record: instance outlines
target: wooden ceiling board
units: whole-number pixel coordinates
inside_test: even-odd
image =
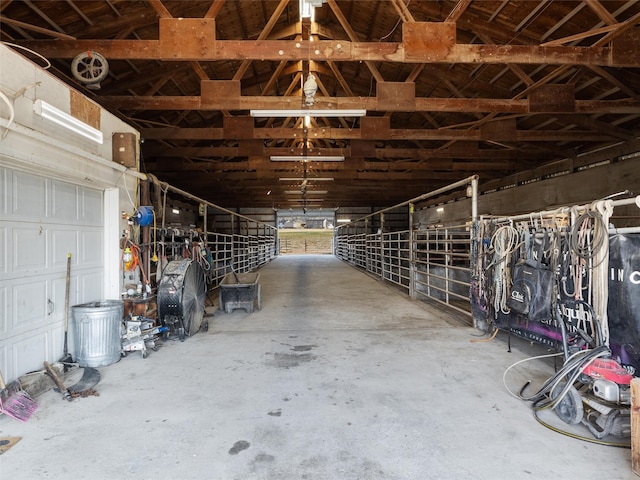
[[[296,166],[273,166],[268,159],[269,148],[296,148],[303,138],[301,118],[249,118],[247,110],[289,97],[289,105],[302,106],[301,86],[310,68],[317,78],[316,106],[358,105],[369,110],[365,118],[314,118],[310,147],[343,149],[349,158],[339,165],[316,165],[311,172],[334,172],[337,176],[325,200],[333,205],[394,203],[475,173],[492,189],[566,168],[566,157],[599,151],[617,143],[616,150],[632,149],[640,127],[640,1],[608,0],[591,3],[568,0],[541,1],[493,0],[474,1],[465,6],[454,0],[370,1],[327,0],[315,13],[316,23],[310,25],[313,41],[324,40],[333,54],[315,59],[314,45],[296,47],[304,32],[298,18],[298,0],[226,0],[213,19],[203,17],[212,11],[212,1],[76,0],[72,3],[35,0],[7,4],[0,19],[0,39],[19,43],[40,40],[29,45],[51,50],[73,37],[98,50],[114,39],[134,42],[111,50],[110,73],[98,90],[87,89],[74,80],[68,68],[74,54],[71,49],[63,58],[53,58],[53,73],[147,134],[142,153],[150,172],[184,189],[228,207],[261,206],[287,207],[287,198],[278,177],[284,172],[301,174]],[[188,156],[209,147],[218,148],[207,158]],[[535,49],[547,41],[555,45],[546,56]],[[469,46],[479,48],[475,57],[461,54]],[[220,41],[234,41],[221,48],[233,55],[220,57]],[[232,81],[233,89],[212,88]],[[194,133],[193,128],[209,129],[204,136]],[[174,152],[171,161],[157,152]],[[431,178],[418,169],[433,168]],[[562,55],[572,63],[557,64]],[[272,190],[270,199],[258,192]]]

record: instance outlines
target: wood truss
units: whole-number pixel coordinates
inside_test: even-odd
[[[352,1],[325,0],[315,11],[315,19],[299,19],[299,0],[255,1],[69,0],[62,2],[32,0],[0,2],[0,31],[2,40],[28,48],[52,61],[54,73],[142,131],[143,169],[207,200],[228,207],[269,206],[277,209],[300,205],[295,190],[327,192],[314,197],[313,207],[387,206],[476,173],[483,189],[490,189],[569,171],[637,152],[640,119],[640,2],[632,0],[536,1],[502,0],[431,1],[427,0]],[[69,67],[73,58],[88,51],[98,52],[109,60],[109,74],[98,89],[74,79]],[[253,118],[250,109],[328,109],[366,109],[366,116],[313,116],[307,124],[302,116]],[[313,107],[304,104],[303,83],[313,73],[317,86]],[[344,162],[313,161],[313,156],[344,156]],[[272,156],[295,156],[301,160],[276,162]]]

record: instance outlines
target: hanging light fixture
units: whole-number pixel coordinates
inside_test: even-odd
[[[302,117],[306,116],[315,117],[359,117],[366,116],[366,110],[364,109],[310,109],[284,109],[280,110],[274,109],[255,109],[250,111],[250,115],[254,117],[266,118],[273,117]]]
[[[307,18],[310,18],[313,22],[314,18],[314,8],[321,7],[323,3],[326,3],[326,0],[299,0],[299,4],[300,20]]]
[[[314,106],[314,98],[317,91],[318,86],[314,75],[310,73],[307,78],[303,86],[303,92],[305,96],[304,102],[306,106]]]
[[[330,156],[324,155],[312,156],[306,155],[308,156],[271,156],[270,159],[272,161],[291,162],[300,161],[308,162],[306,161],[325,162],[341,162],[345,160],[345,156]]]

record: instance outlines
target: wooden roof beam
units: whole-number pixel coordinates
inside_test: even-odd
[[[594,131],[590,130],[575,131],[539,130],[504,130],[498,129],[492,132],[492,139],[508,141],[553,142],[568,141],[594,142],[611,140],[619,137],[620,133]],[[387,129],[380,132],[368,131],[366,140],[388,140],[397,139],[401,140],[456,141],[484,141],[483,134],[480,130],[422,129]],[[223,128],[148,128],[142,130],[143,137],[147,139],[185,140],[206,139],[211,140],[228,138]],[[363,138],[361,129],[352,129],[319,127],[308,129],[309,138],[317,139],[350,140],[355,140]],[[253,128],[253,138],[265,140],[272,139],[282,139],[301,140],[303,131],[299,128]]]
[[[52,27],[61,34],[65,33],[63,29],[47,15],[30,0],[23,0],[23,2],[31,8],[34,12],[48,23]]]
[[[613,25],[617,23],[616,18],[597,0],[584,0],[585,4],[607,25]]]
[[[579,13],[586,5],[580,1],[574,8],[574,9],[557,22],[553,27],[549,29],[541,36],[540,41],[547,39]]]
[[[392,4],[394,8],[395,8],[399,15],[401,20],[406,23],[407,22],[414,22],[415,20],[410,11],[408,7],[403,0],[392,0]]]
[[[618,88],[627,95],[631,98],[636,100],[640,100],[640,95],[632,88],[623,82],[619,80],[614,76],[605,70],[604,68],[592,65],[588,67],[598,75],[610,83]]]
[[[428,45],[414,49],[409,57],[406,44],[389,42],[354,42],[330,40],[313,41],[271,40],[256,41],[246,40],[216,40],[210,45],[195,50],[197,38],[193,38],[184,44],[193,43],[194,49],[178,47],[174,50],[161,49],[159,40],[58,40],[54,42],[47,40],[16,40],[18,44],[35,51],[48,58],[74,58],[78,52],[90,50],[98,51],[108,59],[187,61],[208,61],[245,59],[252,60],[293,61],[302,60],[329,61],[361,61],[373,65],[373,61],[407,63],[464,63],[507,64],[594,65],[621,67],[637,67],[637,59],[632,55],[616,55],[612,48],[599,46],[581,47],[522,45],[497,45],[455,44],[443,51],[436,52]],[[379,81],[384,81],[379,72],[373,76]],[[626,22],[620,26],[631,28]]]
[[[204,16],[204,18],[216,18],[218,14],[224,5],[226,0],[214,0],[211,6]]]
[[[106,108],[125,110],[218,110],[282,109],[301,108],[300,96],[242,96],[234,98],[218,98],[206,108],[201,107],[201,96],[173,96],[151,97],[107,96],[96,98]],[[532,113],[529,100],[522,98],[535,89],[531,87],[517,96],[521,98],[507,99],[477,98],[415,98],[415,103],[410,110],[397,109],[398,111],[427,112],[458,112],[462,113],[491,112],[495,114],[504,113]],[[640,109],[640,101],[628,99],[620,100],[575,100],[575,106],[564,113],[600,113],[619,114],[638,113]],[[316,97],[315,109],[364,109],[368,111],[386,112],[388,108],[379,109],[377,97]],[[299,78],[294,79],[289,89],[291,91],[298,87]],[[545,113],[543,108],[534,113]],[[554,112],[561,113],[556,105]],[[545,83],[537,82],[534,87]],[[546,79],[554,78],[549,75]]]
[[[289,2],[286,0],[280,0],[280,2],[274,11],[272,15],[267,23],[259,35],[257,40],[262,41],[268,37],[277,21]],[[242,63],[234,75],[233,79],[238,80],[242,79],[246,71],[253,61],[245,56],[246,59]]]
[[[66,40],[75,40],[76,37],[48,29],[40,27],[16,20],[3,16],[2,19],[2,23],[16,27],[21,28],[25,30],[43,34],[51,36],[51,37]]]
[[[147,0],[147,1],[157,14],[160,18],[174,18],[171,14],[163,4],[161,0]]]
[[[452,10],[447,16],[445,20],[447,22],[457,22],[458,20],[470,5],[472,2],[472,0],[458,0],[458,1]]]
[[[352,42],[356,42],[359,40],[355,32],[350,25],[348,21],[334,0],[327,0],[327,2],[336,17],[337,17],[340,24],[345,31]],[[385,81],[384,79],[375,65],[369,59],[364,62],[370,71],[373,77],[379,82]]]

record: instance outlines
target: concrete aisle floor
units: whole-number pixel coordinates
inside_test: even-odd
[[[100,396],[64,401],[53,390],[39,397],[40,408],[26,424],[0,416],[0,436],[22,436],[22,440],[0,457],[1,479],[273,479],[277,480],[324,479],[617,479],[636,478],[630,472],[630,450],[582,442],[551,431],[534,420],[529,405],[509,395],[501,380],[506,367],[529,355],[527,343],[519,342],[509,354],[503,338],[483,343],[470,343],[479,333],[440,309],[414,302],[332,256],[282,256],[260,269],[264,308],[250,315],[239,309],[229,315],[216,311],[207,333],[199,333],[183,342],[171,341],[145,359],[135,353],[101,370]],[[529,378],[541,382],[551,374],[551,366],[543,361],[533,361],[513,370],[507,381],[515,391]]]

